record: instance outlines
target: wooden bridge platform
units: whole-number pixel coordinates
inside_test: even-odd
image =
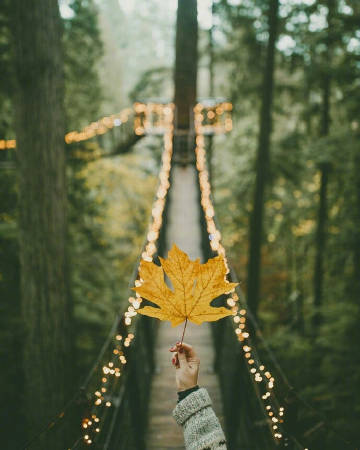
[[[172,412],[177,400],[177,393],[175,381],[175,370],[171,363],[171,354],[167,349],[182,337],[183,324],[173,329],[169,322],[160,322],[155,352],[155,360],[156,368],[152,383],[146,441],[149,450],[184,449],[184,444],[182,432],[173,419]],[[175,243],[193,259],[198,257],[202,259],[201,250],[201,239],[198,192],[195,168],[191,167],[184,168],[176,166],[173,170],[171,187],[166,240],[168,249]],[[221,422],[223,422],[220,391],[217,377],[213,370],[214,353],[210,325],[205,323],[200,326],[189,323],[186,330],[185,342],[193,345],[200,358],[200,368],[199,385],[207,388],[213,401],[214,408]]]

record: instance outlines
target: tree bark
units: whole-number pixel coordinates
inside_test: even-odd
[[[174,100],[175,106],[174,135],[174,161],[184,165],[195,162],[194,154],[195,140],[194,132],[193,111],[196,101],[197,65],[198,58],[197,43],[198,34],[197,11],[197,0],[178,0],[176,31],[176,48],[174,80],[175,86]]]
[[[22,311],[25,329],[24,349],[25,389],[25,407],[29,432],[33,435],[46,425],[53,416],[60,411],[66,400],[69,386],[70,324],[71,314],[66,273],[65,241],[66,237],[66,200],[64,138],[64,108],[63,58],[61,40],[62,29],[57,0],[28,0],[25,5],[22,0],[12,0],[12,28],[15,52],[17,90],[14,100],[16,115],[17,154],[19,166],[19,229],[21,274]],[[37,447],[43,449],[65,449],[65,434],[63,429],[61,435],[53,431],[50,438],[47,433]]]
[[[247,284],[247,294],[249,307],[255,318],[257,315],[260,291],[261,250],[263,235],[263,223],[265,196],[265,190],[268,179],[269,172],[270,152],[270,142],[272,127],[272,108],[274,77],[275,46],[277,37],[279,0],[269,0],[269,36],[266,57],[263,85],[262,100],[260,116],[260,128],[258,142],[256,164],[256,176],[253,208],[250,219],[249,239],[250,238],[248,267]]]
[[[323,300],[324,268],[324,261],[326,245],[328,211],[327,200],[329,176],[331,166],[329,162],[324,162],[319,165],[320,173],[320,183],[319,202],[317,218],[316,240],[315,245],[316,249],[314,269],[313,287],[314,291],[314,298],[313,302],[314,308],[314,312],[312,320],[314,334],[317,334],[318,329],[322,321],[322,317],[321,308]],[[324,137],[329,135],[331,118],[330,113],[331,83],[331,67],[332,21],[336,6],[336,0],[328,0],[328,28],[326,40],[326,56],[323,67],[322,106],[320,136]]]

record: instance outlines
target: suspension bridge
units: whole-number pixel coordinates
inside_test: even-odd
[[[129,295],[116,315],[110,331],[91,368],[64,407],[23,445],[23,449],[49,448],[45,443],[54,442],[60,435],[68,450],[88,448],[110,450],[183,449],[184,445],[182,434],[171,415],[176,400],[175,377],[168,350],[179,338],[179,330],[137,313],[143,299],[130,288],[141,283],[138,270],[141,259],[157,262],[157,256],[165,256],[174,242],[192,258],[199,258],[203,261],[219,254],[224,257],[229,281],[237,281],[237,277],[228,260],[215,216],[207,156],[212,150],[212,135],[231,132],[232,126],[232,104],[222,99],[197,100],[197,24],[196,1],[178,3],[176,32],[175,91],[173,103],[156,101],[138,102],[131,107],[93,122],[78,131],[70,131],[64,136],[69,158],[97,159],[127,153],[141,139],[149,135],[157,135],[162,137],[162,153],[158,183],[145,240],[132,274],[129,279]],[[233,293],[214,300],[214,306],[226,305],[233,315],[212,324],[190,325],[187,338],[196,349],[201,359],[200,384],[208,388],[217,414],[224,428],[228,450],[268,450],[276,448],[306,449],[295,436],[296,406],[294,391],[265,341],[261,345],[266,353],[266,365],[261,359],[256,345],[263,337],[248,309],[241,288],[237,287]],[[1,139],[0,144],[0,167],[16,167],[16,139]],[[88,147],[83,143],[96,141],[98,145]]]
[[[91,447],[101,449],[184,449],[182,433],[175,423],[171,415],[176,399],[173,368],[170,363],[168,347],[179,339],[179,331],[165,323],[136,314],[143,300],[130,289],[127,304],[118,314],[92,368],[67,405],[22,448],[35,449],[45,433],[51,433],[71,420],[79,421],[78,435],[68,443],[67,449]],[[221,242],[221,234],[216,221],[206,156],[206,136],[232,131],[232,106],[229,102],[210,99],[196,104],[191,113],[193,121],[188,133],[176,129],[176,109],[174,103],[136,103],[133,107],[91,123],[79,132],[73,131],[65,135],[65,142],[75,154],[83,141],[98,139],[103,149],[90,157],[97,158],[120,154],[130,150],[137,140],[147,135],[162,135],[163,149],[158,183],[146,237],[132,276],[128,288],[139,283],[138,267],[141,259],[156,262],[158,256],[165,256],[174,242],[193,259],[199,257],[203,261],[218,254],[224,256],[228,270],[228,280],[238,279],[226,257],[226,252]],[[261,361],[252,334],[258,328],[249,311],[239,286],[234,293],[216,300],[218,306],[225,305],[232,310],[233,316],[212,324],[190,325],[187,338],[198,351],[201,361],[200,384],[207,387],[213,400],[215,410],[225,430],[229,449],[305,448],[291,433],[294,409],[288,397],[290,385],[273,355],[266,345],[267,360],[272,361],[287,391],[283,389],[280,396],[276,391],[276,380],[271,369]],[[16,141],[0,141],[1,149],[10,151],[16,147]],[[263,338],[258,329],[257,338]]]
[[[184,449],[183,437],[171,414],[176,402],[175,376],[168,350],[180,337],[179,329],[137,313],[144,300],[130,288],[141,283],[138,271],[141,260],[158,262],[158,256],[166,257],[168,250],[175,243],[193,259],[200,258],[203,262],[216,255],[224,256],[228,281],[239,281],[224,248],[212,198],[210,159],[214,143],[213,135],[229,133],[232,128],[232,104],[224,99],[214,98],[214,54],[211,28],[210,33],[209,89],[211,98],[200,100],[197,95],[198,45],[197,0],[178,1],[176,29],[174,80],[174,102],[148,100],[90,123],[80,130],[70,130],[64,136],[67,159],[78,158],[86,161],[129,153],[140,139],[155,134],[162,148],[157,187],[144,243],[129,280],[129,290],[97,355],[87,373],[82,374],[82,382],[70,392],[68,402],[39,429],[33,429],[19,448],[31,450],[70,450],[90,448],[101,450],[148,450]],[[187,339],[196,349],[201,361],[199,384],[208,389],[226,436],[227,449],[235,450],[307,449],[308,436],[323,427],[342,450],[358,448],[341,435],[331,421],[307,403],[290,383],[246,304],[240,284],[234,292],[215,300],[213,306],[225,306],[232,311],[232,315],[216,322],[199,326],[189,324]],[[16,168],[17,141],[12,139],[0,139],[0,168]],[[276,35],[275,23],[276,9],[270,8],[269,23],[270,29],[265,68],[273,72]],[[263,116],[269,118],[264,122],[271,128],[270,116],[273,80],[266,85],[264,77]],[[312,417],[300,433],[297,418],[300,404],[312,412]],[[25,144],[26,138],[20,152],[33,159]],[[40,112],[44,104],[37,102],[35,110]],[[48,136],[42,132],[43,143],[48,144]],[[29,128],[27,138],[37,131]],[[33,100],[39,100],[40,87]],[[57,57],[49,53],[49,61]]]

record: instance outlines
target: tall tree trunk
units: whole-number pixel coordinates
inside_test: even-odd
[[[175,95],[176,119],[176,128],[188,130],[191,126],[192,114],[192,109],[196,102],[197,64],[198,57],[197,46],[198,27],[197,20],[197,0],[178,0],[176,32],[176,48],[175,71],[174,79],[175,81]]]
[[[256,318],[259,302],[260,288],[261,252],[263,233],[263,224],[265,193],[265,188],[268,180],[270,156],[270,142],[272,127],[272,108],[274,77],[275,46],[277,37],[279,0],[269,0],[269,37],[267,49],[263,83],[262,102],[260,116],[260,127],[257,151],[256,168],[256,176],[253,209],[251,213],[249,235],[250,240],[247,282],[247,290],[248,302],[250,309]]]
[[[211,98],[214,97],[215,86],[214,85],[215,81],[214,62],[214,40],[213,36],[214,30],[214,13],[215,5],[213,0],[212,5],[212,24],[209,30],[209,95]],[[207,160],[209,176],[209,181],[212,187],[212,195],[214,196],[213,175],[213,135],[209,135],[208,137],[207,156]]]
[[[316,248],[313,283],[314,291],[314,312],[312,322],[315,336],[322,321],[321,309],[323,297],[324,261],[327,232],[327,222],[328,214],[327,199],[329,175],[331,168],[330,162],[325,162],[319,165],[320,173],[320,183],[319,202],[317,218],[316,240],[315,244]],[[331,36],[333,15],[335,11],[336,4],[336,0],[328,0],[328,26],[326,42],[326,56],[323,67],[322,106],[321,124],[320,133],[322,137],[328,136],[330,129],[330,120],[331,76],[331,53],[332,38]]]
[[[197,43],[198,34],[197,11],[197,0],[178,0],[176,32],[176,50],[174,79],[175,87],[174,101],[175,105],[175,123],[174,146],[174,156],[175,160],[185,165],[194,161],[194,152],[193,111],[196,101],[197,67],[198,58]]]
[[[25,384],[26,393],[25,406],[29,430],[32,435],[42,428],[61,408],[66,400],[70,367],[67,363],[69,358],[70,312],[65,271],[66,197],[65,177],[63,87],[63,58],[61,40],[62,29],[57,0],[28,0],[25,5],[22,0],[12,0],[12,25],[16,62],[17,93],[15,97],[17,152],[19,167],[19,216],[22,310],[26,333],[24,341],[24,365],[26,377]],[[52,434],[51,439],[45,439],[35,448],[52,449],[62,449],[66,447],[61,436]]]

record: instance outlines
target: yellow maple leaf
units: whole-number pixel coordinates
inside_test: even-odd
[[[214,321],[233,314],[230,310],[224,307],[210,307],[210,302],[222,294],[230,292],[235,288],[238,283],[231,283],[226,280],[226,266],[222,256],[218,256],[208,260],[206,264],[200,264],[200,260],[191,261],[187,254],[183,252],[174,244],[168,255],[167,259],[160,258],[161,266],[142,260],[140,265],[139,274],[142,280],[142,284],[133,288],[140,296],[154,303],[157,307],[149,306],[139,309],[138,313],[164,320],[169,320],[174,327],[187,319],[198,325],[205,321]],[[164,281],[164,271],[169,278],[174,290],[170,289]]]

